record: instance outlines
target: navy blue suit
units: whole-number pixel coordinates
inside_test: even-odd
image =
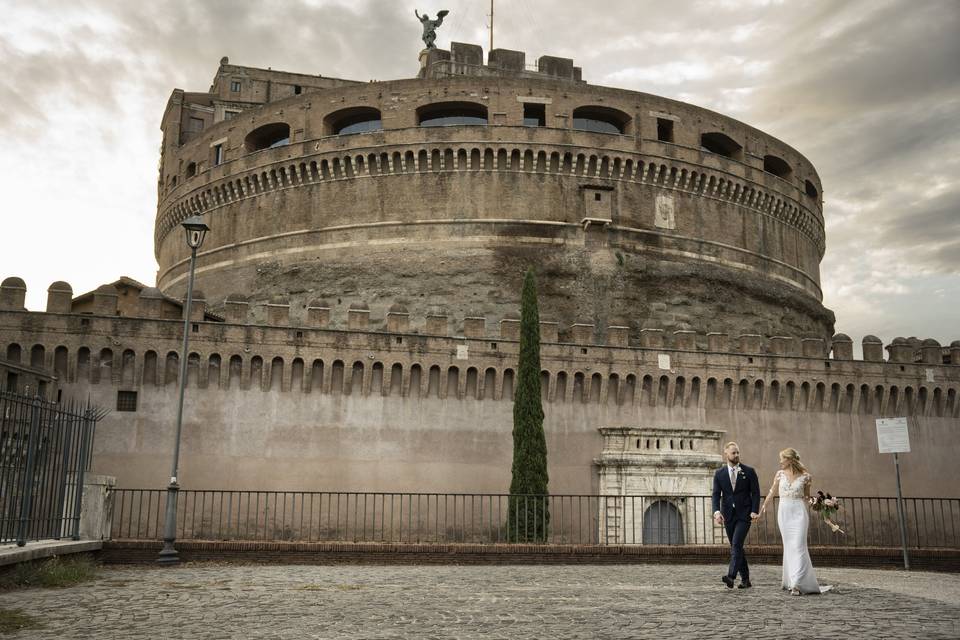
[[[760,492],[758,476],[753,468],[741,464],[735,487],[731,485],[728,465],[725,465],[716,471],[714,476],[712,498],[713,512],[719,511],[723,517],[725,529],[731,545],[731,559],[727,574],[732,580],[739,573],[742,580],[749,581],[749,569],[743,546],[751,524],[750,513],[759,513],[760,503]]]

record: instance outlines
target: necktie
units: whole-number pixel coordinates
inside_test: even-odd
[[[735,489],[736,481],[736,468],[731,466],[730,471],[730,477],[731,487]]]

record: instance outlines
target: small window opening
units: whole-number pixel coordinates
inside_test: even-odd
[[[596,201],[600,201],[602,200],[602,196],[601,193],[597,192],[594,195],[595,202]]]
[[[496,342],[491,342],[490,344],[490,348],[493,350],[497,350],[498,347]]]
[[[302,93],[302,89],[301,85],[294,85],[294,93],[295,95],[299,95]]]
[[[11,372],[7,372],[6,391],[14,394],[17,390],[18,384],[18,374]]]
[[[89,319],[87,318],[82,318],[80,322],[82,328],[83,327],[89,327],[90,323]]]
[[[270,123],[257,128],[247,134],[244,140],[244,146],[247,152],[253,152],[283,146],[289,144],[290,140],[290,128],[288,124],[284,123]]]
[[[224,113],[224,120],[228,120],[232,119],[241,113],[239,111],[231,110],[225,110]]]
[[[544,127],[546,124],[545,105],[541,104],[535,104],[525,103],[524,105],[523,122],[524,126],[533,127]]]
[[[812,198],[818,198],[818,190],[810,180],[805,180],[805,191],[806,195]]]
[[[116,410],[119,412],[133,412],[137,411],[137,391],[122,391],[118,391]]]
[[[646,449],[650,449],[651,443],[650,439],[647,439],[645,445],[646,443]]]
[[[636,442],[636,448],[640,449],[640,439],[637,439]]]
[[[831,369],[831,363],[829,362],[825,362],[825,368],[829,369],[830,367]]]
[[[397,336],[396,339],[396,344],[402,344],[402,338],[401,336]]]
[[[241,82],[236,80],[232,80],[231,83],[230,88],[231,92],[240,92],[241,90]]]
[[[223,144],[218,144],[214,146],[214,167],[223,163],[224,159]]]
[[[581,348],[581,354],[587,354],[588,352],[587,348]]]
[[[186,168],[186,172],[185,177],[190,178],[196,175],[197,171],[197,164],[194,162],[189,162]]]
[[[383,130],[381,112],[375,108],[367,107],[358,107],[340,110],[329,115],[324,119],[324,135],[345,135]]]
[[[727,157],[733,159],[742,160],[743,154],[742,146],[737,142],[725,134],[718,132],[709,132],[701,135],[701,148],[706,151]]]
[[[196,333],[199,332],[199,324],[195,323],[193,323],[192,326],[192,332]]]
[[[666,118],[657,118],[657,140],[665,142],[674,142],[674,121]]]
[[[751,363],[751,365],[754,361],[755,360],[751,357],[748,357],[748,363]]]
[[[596,106],[587,106],[574,109],[572,129],[594,132],[612,134],[625,134],[630,118],[626,113],[608,107]]]
[[[792,169],[788,163],[781,158],[771,155],[766,155],[764,158],[764,171],[772,174],[783,179],[789,179],[792,174]]]
[[[296,339],[302,339],[303,337],[303,332],[301,331],[296,331]]]
[[[479,125],[486,125],[488,121],[486,106],[473,103],[461,102],[448,102],[428,105],[423,106],[417,110],[417,117],[419,126],[427,127],[438,126]]]

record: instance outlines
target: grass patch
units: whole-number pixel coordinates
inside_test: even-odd
[[[81,555],[64,558],[54,557],[40,561],[19,563],[0,576],[0,590],[8,590],[33,587],[50,588],[68,587],[92,580],[97,577],[97,566],[88,556]]]
[[[43,628],[43,624],[38,620],[18,609],[0,609],[0,634],[6,634],[28,629],[38,629]]]

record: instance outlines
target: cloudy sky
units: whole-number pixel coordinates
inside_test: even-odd
[[[528,62],[543,54],[573,57],[587,81],[665,95],[724,112],[781,138],[811,159],[823,180],[828,249],[822,265],[825,304],[837,313],[837,328],[858,340],[864,335],[934,337],[943,343],[960,337],[960,0],[678,0],[608,0],[597,5],[563,0],[500,0],[496,9],[495,46],[526,51]],[[64,278],[80,293],[125,274],[152,285],[157,270],[151,249],[161,114],[172,88],[206,91],[223,55],[233,63],[364,80],[410,77],[416,74],[420,27],[412,11],[451,10],[437,41],[444,48],[453,40],[486,44],[488,0],[283,0],[187,0],[143,2],[120,0],[0,0],[0,179],[2,186],[0,277],[17,274],[28,282],[28,309],[42,310],[48,283]]]

